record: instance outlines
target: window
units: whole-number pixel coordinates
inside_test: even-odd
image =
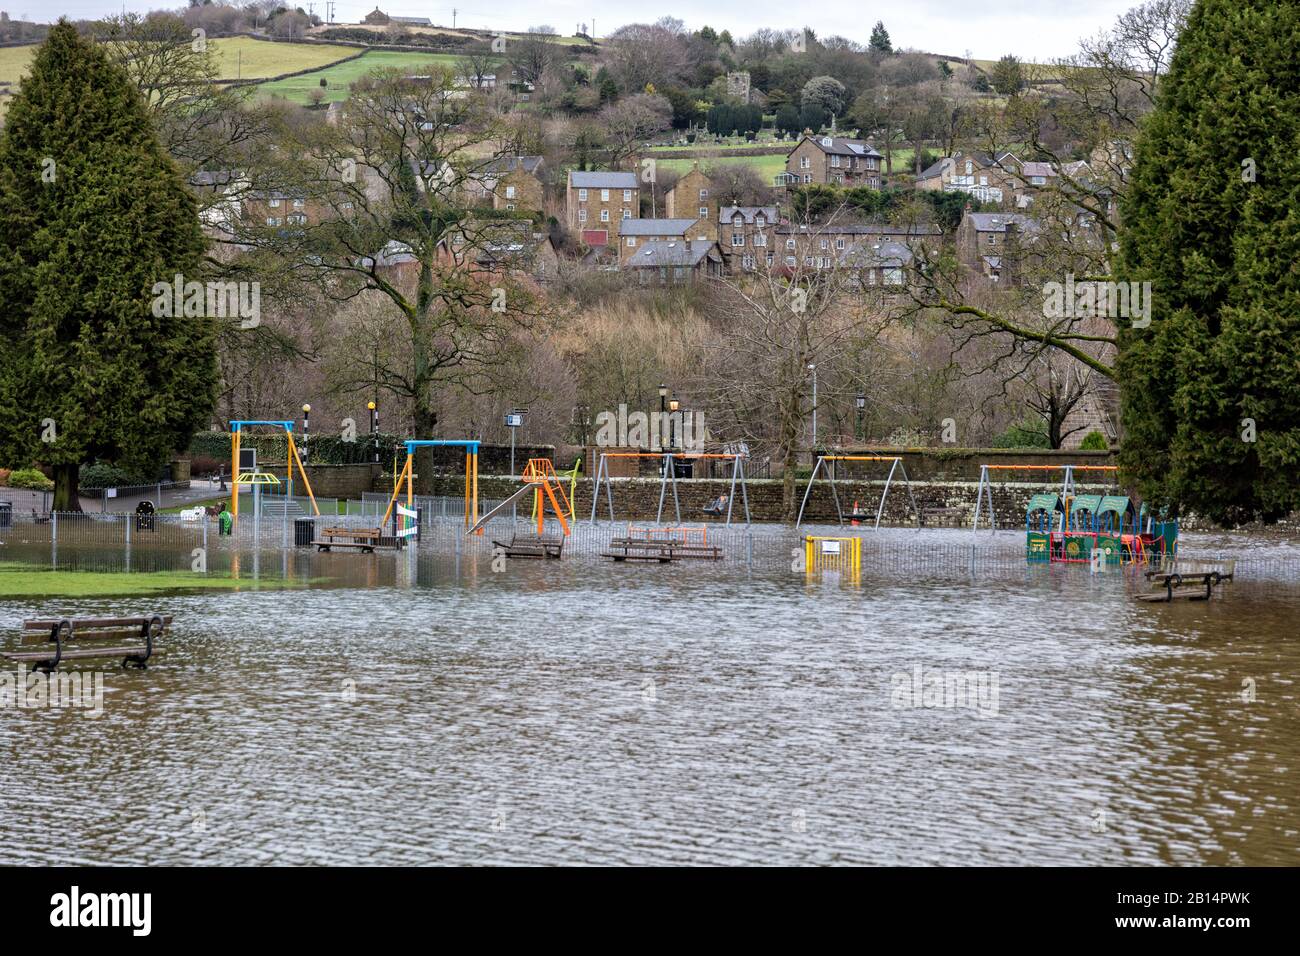
[[[988,185],[988,177],[985,175],[980,175],[980,186],[987,187]]]
[[[1045,183],[1046,177],[1042,176],[1031,176],[1030,179],[1031,184],[1036,185],[1044,185]]]
[[[844,250],[846,246],[846,241],[842,238],[837,238],[835,244],[836,250]]]
[[[829,249],[829,240],[824,238],[820,240],[820,249],[825,250]]]
[[[698,209],[698,213],[701,218],[706,218],[708,215],[708,206],[699,206]]]
[[[766,266],[771,267],[774,261],[774,256],[771,252],[766,255]]]
[[[621,218],[625,220],[631,218],[631,211],[627,208],[623,208]]]
[[[804,266],[809,267],[813,266],[813,256],[804,256]]]
[[[799,169],[807,169],[811,168],[811,164],[810,157],[804,156],[800,158]]]
[[[354,206],[353,202],[349,201],[345,201],[340,204],[340,209],[345,210],[353,210]]]
[[[743,234],[736,233],[731,236],[731,245],[734,247],[743,247],[745,244],[745,239]]]
[[[588,190],[584,188],[579,190],[579,200],[585,202],[588,198]]]
[[[841,157],[837,155],[831,156],[831,166],[835,168],[840,167],[841,163]]]
[[[587,218],[587,209],[580,209],[578,212],[578,218],[579,222],[586,222]]]
[[[307,220],[305,214],[299,213],[291,214],[287,217],[287,221],[289,224],[300,225],[305,225]]]
[[[674,268],[673,273],[675,279],[682,279],[686,277],[686,268],[678,266]]]
[[[811,174],[804,174],[801,181],[805,184],[809,184],[813,182]]]
[[[268,217],[266,221],[268,226],[281,226],[282,220],[278,217]]]
[[[786,249],[791,250],[795,249],[796,243],[793,238],[786,239]]]
[[[708,189],[699,189],[699,199],[703,200],[707,199],[708,195]]]
[[[514,211],[516,208],[516,204],[512,203],[507,203],[505,207],[507,211]]]
[[[635,247],[636,241],[634,237],[628,236],[625,240],[625,245],[628,247]]]
[[[507,186],[505,191],[505,195],[507,199],[512,199],[516,198],[516,186]]]
[[[632,190],[626,188],[623,192],[623,202],[631,202],[633,198],[632,195]]]
[[[765,226],[765,217],[761,214],[757,214],[755,218],[755,223],[756,227],[761,228]]]
[[[601,202],[608,202],[610,198],[610,190],[606,189],[601,189]]]
[[[766,235],[762,233],[756,233],[753,238],[753,245],[756,247],[764,247],[767,245],[766,240]]]
[[[609,210],[602,208],[600,211],[600,222],[609,222],[610,219],[609,214]]]
[[[293,202],[293,208],[296,210],[300,210],[304,208],[305,204],[304,200],[300,199],[294,199]]]
[[[796,265],[796,261],[795,257],[791,256],[785,257],[785,262],[786,266],[792,268]]]
[[[747,270],[752,270],[755,266],[755,261],[753,256],[749,255],[745,255],[742,259],[742,267]]]
[[[968,159],[965,163],[965,172],[967,176],[973,175],[973,162]]]
[[[268,205],[272,208],[279,208],[281,204],[281,200],[277,198],[273,198],[269,200]]]
[[[868,269],[868,284],[872,286],[877,285],[877,270],[873,269]]]
[[[903,281],[902,276],[902,269],[898,267],[891,267],[883,270],[884,276],[884,283],[888,285],[901,285]]]

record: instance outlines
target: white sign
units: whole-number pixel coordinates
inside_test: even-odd
[[[105,497],[110,498],[117,498],[117,488],[106,488],[105,491]]]
[[[511,428],[522,427],[523,423],[523,415],[518,413],[509,413],[505,415],[505,422],[506,426]]]
[[[397,531],[397,537],[402,538],[415,535],[418,531],[418,511],[398,504],[397,511],[399,517],[411,520],[408,522],[400,522],[406,526],[401,528]]]
[[[822,553],[836,555],[840,554],[840,542],[827,540],[822,542]]]

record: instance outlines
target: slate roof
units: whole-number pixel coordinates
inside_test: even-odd
[[[701,241],[691,242],[675,240],[652,240],[638,247],[633,255],[628,256],[623,263],[625,268],[664,267],[676,266],[695,267],[706,258],[717,258],[711,255],[714,251],[715,243]]]
[[[813,141],[824,153],[852,156],[883,158],[881,154],[868,144],[862,141],[845,138],[810,135],[804,138]]]
[[[699,220],[695,219],[647,219],[632,218],[621,220],[619,231],[621,236],[684,236],[687,230]]]
[[[606,188],[629,189],[639,187],[637,175],[632,172],[590,171],[569,171],[569,187],[574,188]]]
[[[719,223],[731,222],[737,214],[741,215],[745,224],[752,224],[756,216],[761,213],[768,224],[776,224],[779,220],[777,206],[729,206],[720,208],[719,215]]]

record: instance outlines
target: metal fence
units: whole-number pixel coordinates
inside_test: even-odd
[[[13,513],[0,522],[0,560],[61,569],[156,571],[189,570],[200,555],[303,548],[326,527],[375,528],[384,502],[364,501],[368,514],[257,518],[243,513],[232,537],[219,536],[215,519],[187,520],[178,515]],[[862,575],[935,579],[1034,574],[1048,565],[1027,562],[1023,537],[1015,532],[959,533],[891,528],[877,532],[838,527],[804,528],[804,533],[860,539]],[[421,499],[419,536],[405,543],[422,554],[491,557],[497,542],[508,543],[513,535],[537,531],[522,505],[515,523],[505,516],[493,520],[480,535],[466,535],[460,499]],[[706,543],[721,549],[721,567],[798,571],[803,553],[803,535],[781,525],[706,525]],[[1237,581],[1282,583],[1292,587],[1300,580],[1300,559],[1263,546],[1256,551],[1199,549],[1180,547],[1179,558],[1215,562],[1235,560]],[[564,559],[598,562],[613,538],[626,536],[633,528],[652,526],[645,522],[590,523],[582,519],[572,524],[564,548]],[[544,525],[549,533],[561,530],[553,517]],[[1108,566],[1102,570],[1107,574],[1136,569]],[[702,571],[715,562],[699,561]],[[481,502],[485,512],[493,503]]]

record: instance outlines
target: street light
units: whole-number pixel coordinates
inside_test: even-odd
[[[661,451],[663,446],[662,435],[666,398],[668,392],[668,388],[665,384],[661,383],[658,388],[658,392],[660,403],[660,425],[657,436],[659,440],[658,444]]]
[[[817,446],[817,385],[816,364],[810,363],[806,366],[812,374],[812,444],[814,456]]]
[[[863,425],[864,412],[866,403],[866,395],[860,392],[856,396],[855,401],[857,413],[857,428],[859,441],[864,440]]]
[[[669,451],[675,451],[677,434],[680,430],[680,424],[675,432],[673,428],[673,418],[678,412],[680,405],[679,400],[673,399],[668,402],[670,415],[668,422],[669,436]]]
[[[378,421],[378,416],[377,403],[373,400],[367,403],[367,407],[371,414],[371,431],[374,450],[374,462],[379,464]]]

